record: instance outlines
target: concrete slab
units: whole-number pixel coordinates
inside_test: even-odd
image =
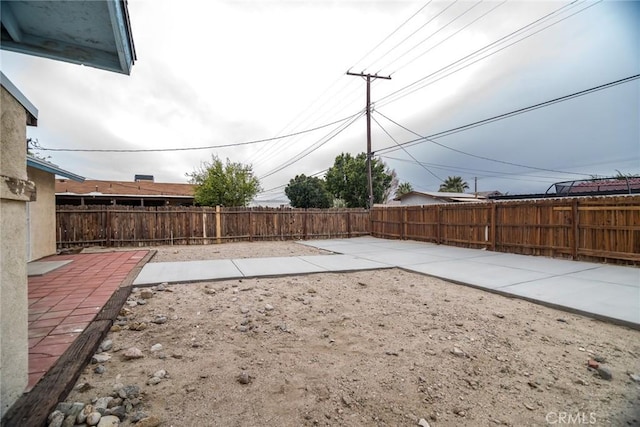
[[[449,260],[449,258],[442,257],[434,255],[422,253],[416,253],[412,251],[388,249],[380,252],[358,254],[358,257],[385,264],[389,266],[407,266]]]
[[[631,267],[617,266],[604,266],[600,264],[593,264],[596,268],[571,274],[572,277],[584,278],[588,279],[597,280],[610,283],[618,283],[640,288],[640,269]]]
[[[413,249],[413,252],[425,254],[430,254],[453,259],[469,259],[483,257],[492,257],[500,254],[499,253],[485,250],[462,248],[450,246],[426,244],[423,248]]]
[[[478,257],[473,259],[474,262],[504,266],[521,269],[542,272],[551,275],[559,275],[578,272],[588,270],[592,270],[599,267],[599,264],[563,260],[545,257],[539,257],[523,255],[499,253],[495,253],[496,255],[488,257]]]
[[[298,257],[301,259],[329,271],[337,272],[352,271],[368,270],[372,269],[391,268],[390,265],[377,262],[348,255],[320,255],[318,256],[304,256]]]
[[[267,258],[252,258],[236,259],[232,260],[236,267],[247,277],[274,276],[323,272],[327,272],[327,269],[306,261],[300,257],[271,257]]]
[[[166,282],[170,283],[200,281],[222,279],[230,279],[243,277],[242,272],[236,267],[232,261],[228,260],[216,260],[198,261],[176,262],[150,263],[146,264],[133,282],[134,285],[145,285],[156,284]]]
[[[38,276],[46,274],[72,262],[72,260],[63,260],[61,261],[35,261],[27,263],[27,270],[28,276]]]
[[[488,264],[482,264],[467,260],[449,260],[424,264],[405,266],[404,269],[434,276],[445,279],[490,289],[495,289],[519,283],[532,281],[548,277],[550,275],[538,272]]]

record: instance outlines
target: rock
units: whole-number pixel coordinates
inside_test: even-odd
[[[67,415],[64,420],[61,427],[72,427],[75,425],[76,415]]]
[[[250,329],[246,326],[242,325],[238,327],[238,331],[241,332],[246,332]]]
[[[108,403],[107,408],[113,408],[121,405],[123,400],[123,399],[119,397],[115,397]]]
[[[166,377],[167,375],[167,371],[163,369],[157,371],[152,375],[155,377],[157,377],[162,379]]]
[[[608,381],[612,380],[612,375],[611,370],[603,366],[601,366],[597,368],[597,371],[601,378]]]
[[[150,352],[157,352],[162,350],[163,348],[162,344],[157,343],[157,344],[152,345],[150,350],[152,351]]]
[[[111,415],[107,415],[102,417],[97,425],[97,427],[118,427],[120,423],[120,419],[116,416]]]
[[[168,319],[167,316],[163,315],[159,315],[155,317],[151,322],[155,324],[162,324],[166,323]]]
[[[146,329],[147,328],[147,324],[144,322],[130,322],[128,325],[129,330],[136,331],[141,331]]]
[[[132,348],[127,349],[123,355],[126,360],[130,360],[139,359],[144,357],[142,351],[139,349],[135,347],[130,347]]]
[[[629,376],[633,382],[640,383],[640,374],[635,374],[629,373]]]
[[[149,299],[153,298],[154,294],[153,293],[150,289],[142,289],[140,293],[140,297],[146,300]]]
[[[579,385],[588,386],[588,382],[582,379],[578,379],[574,381],[576,382],[575,383]]]
[[[138,302],[134,300],[127,300],[126,303],[129,307],[134,307],[138,305]]]
[[[106,415],[110,415],[118,417],[120,420],[124,420],[126,416],[126,410],[124,406],[120,405],[114,407],[107,410]]]
[[[85,392],[93,388],[90,383],[86,382],[81,382],[74,388],[78,391],[82,393],[83,392]]]
[[[237,380],[240,384],[248,384],[251,382],[251,378],[247,371],[243,371],[238,375]]]
[[[71,402],[61,402],[57,404],[56,409],[58,411],[59,411],[65,415],[65,416],[68,415],[73,405]]]
[[[596,362],[602,363],[606,363],[606,359],[603,356],[599,355],[594,355],[593,358]]]
[[[94,426],[98,424],[102,416],[99,412],[94,411],[88,415],[86,420],[86,424],[90,426]]]
[[[94,406],[94,412],[98,412],[102,415],[104,415],[109,404],[112,399],[113,401],[113,397],[109,396],[105,397],[102,397],[97,399],[93,406]]]
[[[130,421],[134,423],[135,423],[141,420],[142,419],[149,417],[148,416],[145,412],[139,411],[136,412],[130,415]]]
[[[136,398],[139,396],[140,390],[138,386],[134,385],[123,386],[118,392],[118,395],[123,399],[131,399]]]
[[[51,427],[62,427],[62,423],[64,422],[65,418],[65,414],[59,410],[55,410],[50,414],[48,418],[49,422],[48,426]]]
[[[163,292],[165,291],[167,286],[168,286],[168,282],[164,282],[160,284],[156,287],[157,292],[158,291]]]
[[[99,348],[101,352],[105,352],[111,350],[113,346],[113,344],[112,340],[108,339],[102,342]]]
[[[94,368],[94,372],[97,374],[102,374],[107,371],[104,365],[99,365]]]
[[[135,427],[158,427],[161,423],[162,422],[158,417],[154,416],[150,416],[150,417],[143,418],[138,421],[135,425]]]
[[[458,357],[465,357],[465,352],[460,349],[456,347],[455,346],[451,352],[452,354]]]
[[[593,359],[589,359],[587,363],[588,368],[597,369],[599,367],[599,363],[598,363],[594,360]]]
[[[93,407],[92,405],[88,404],[77,414],[76,421],[79,424],[84,424],[87,418],[90,413],[94,412]]]
[[[138,299],[136,302],[137,305],[145,305],[147,304],[147,300],[143,299]]]
[[[421,418],[418,422],[418,426],[425,427],[430,427],[429,423],[423,418]]]
[[[266,304],[265,306],[265,310],[268,311],[273,311],[274,309],[274,307],[270,304]]]
[[[240,308],[240,313],[245,314],[249,312],[250,311],[248,307],[244,307],[244,306]]]
[[[94,364],[100,364],[105,363],[111,359],[111,355],[106,353],[97,353],[92,356],[91,363]]]
[[[502,318],[501,319],[505,317],[504,314],[497,312],[492,314],[494,315],[494,316],[498,318]]]
[[[161,378],[155,376],[147,380],[147,385],[156,385],[160,383],[161,382]]]
[[[120,332],[122,329],[122,327],[118,325],[113,325],[112,327],[111,325],[110,332]]]

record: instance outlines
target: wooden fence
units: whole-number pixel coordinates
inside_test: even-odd
[[[487,249],[494,251],[598,261],[612,261],[640,264],[640,196],[622,196],[618,197],[563,198],[475,203],[393,207],[375,207],[371,213],[371,230],[374,237],[428,241],[441,244]]]
[[[57,239],[58,249],[79,246],[137,246],[187,244],[208,244],[235,241],[307,239],[350,237],[370,234],[369,211],[361,209],[346,209],[312,210],[276,208],[148,207],[107,206],[58,206],[56,211]]]

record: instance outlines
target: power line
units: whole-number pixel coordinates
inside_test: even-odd
[[[570,8],[575,7],[578,0],[574,0],[573,2],[563,6],[558,9],[495,41],[434,72],[415,81],[379,99],[376,103],[382,106],[396,101],[404,97],[472,65],[509,47],[526,39],[594,6],[603,0],[593,3],[578,11],[546,26],[537,31],[485,55],[450,72],[434,80],[426,82],[419,87],[415,87],[429,78],[434,77],[489,50],[491,48],[508,40],[518,34],[547,20],[554,15],[566,8]]]
[[[295,136],[319,130],[348,120],[361,115],[363,113],[359,112],[352,115],[332,122],[309,129],[280,136],[249,141],[237,143],[233,143],[198,147],[181,147],[173,148],[151,149],[92,149],[70,148],[50,148],[40,147],[38,148],[44,151],[71,152],[100,152],[121,153],[154,152],[190,151],[242,146],[256,144]]]

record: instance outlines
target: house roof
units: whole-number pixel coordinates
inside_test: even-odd
[[[475,194],[466,193],[446,192],[428,192],[412,191],[401,196],[396,197],[394,200],[401,200],[409,196],[422,196],[435,199],[447,201],[460,201],[465,202],[482,201],[486,198],[482,196],[477,196],[477,198]]]
[[[86,179],[81,176],[65,170],[54,164],[45,160],[38,158],[28,154],[27,157],[27,166],[50,173],[57,176],[61,176],[72,180],[81,183]]]
[[[10,51],[95,67],[100,69],[129,74],[136,58],[126,0],[25,1],[3,0],[1,4],[0,16],[1,26],[1,48]]]
[[[38,110],[26,97],[7,77],[5,74],[0,71],[0,85],[6,89],[19,103],[23,106],[27,113],[27,125],[32,126],[37,126]]]
[[[101,195],[110,196],[165,197],[175,198],[180,197],[185,197],[192,198],[194,195],[194,189],[195,185],[183,183],[162,183],[147,181],[132,182],[120,181],[86,180],[82,183],[63,180],[56,180],[55,187],[56,194],[62,195],[95,196]]]

